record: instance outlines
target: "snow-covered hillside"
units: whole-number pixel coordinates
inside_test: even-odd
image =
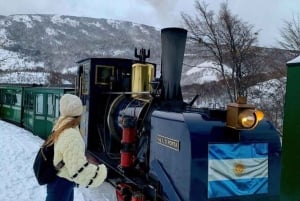
[[[44,62],[41,61],[37,62],[33,61],[30,57],[20,54],[22,53],[10,51],[5,49],[0,49],[0,69],[4,71],[7,70],[14,71],[18,70],[17,71],[25,69],[30,70],[28,69],[44,68]]]
[[[48,84],[48,79],[49,73],[41,72],[25,72],[20,71],[16,72],[6,72],[0,74],[0,83],[18,84],[22,83],[23,84],[31,84],[44,85]]]
[[[221,75],[220,68],[215,62],[211,61],[207,61],[203,62],[194,67],[192,67],[188,70],[186,71],[184,76],[182,77],[185,77],[189,79],[191,83],[197,84],[201,84],[214,81],[218,81],[222,79]],[[228,66],[224,65],[224,68],[225,74],[231,75],[229,74],[233,71]]]
[[[99,56],[109,57],[113,56],[134,58],[134,48],[145,48],[153,50],[151,53],[151,59],[156,62],[160,54],[160,31],[153,27],[124,21],[78,17],[55,15],[12,15],[10,16],[1,16],[0,21],[0,70],[40,67],[53,70],[60,71],[75,66],[75,62],[86,57],[101,57]]]

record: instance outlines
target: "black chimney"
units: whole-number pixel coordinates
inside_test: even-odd
[[[174,100],[181,102],[183,102],[182,94],[180,84],[184,54],[187,35],[187,30],[179,28],[166,28],[161,30],[161,42],[162,46],[161,63],[161,73],[163,85],[162,88],[162,98],[167,101]]]

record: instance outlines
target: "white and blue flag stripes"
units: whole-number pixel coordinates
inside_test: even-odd
[[[255,143],[251,144],[208,144],[208,198],[213,198],[233,196],[238,196],[268,193],[268,143]]]

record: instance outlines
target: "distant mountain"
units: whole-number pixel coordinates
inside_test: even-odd
[[[44,72],[43,78],[35,82],[47,82],[47,73],[53,71],[57,73],[75,72],[76,68],[76,61],[89,57],[119,57],[134,58],[134,47],[143,48],[151,50],[151,55],[148,61],[160,64],[161,45],[160,30],[154,27],[124,21],[57,15],[13,15],[9,16],[0,16],[0,74],[0,83],[11,81],[20,82],[20,80],[26,82],[32,78],[32,71]],[[182,75],[182,85],[199,84],[203,84],[221,78],[217,71],[213,70],[214,62],[207,60],[206,55],[198,52],[198,48],[187,42]],[[266,61],[262,65],[262,72],[272,71],[272,68],[285,68],[285,62],[292,57],[287,51],[277,49],[263,48],[261,57]],[[24,76],[31,75],[27,78],[17,79],[15,71]],[[72,82],[71,78],[68,82]]]
[[[0,17],[0,47],[2,47],[0,60],[6,60],[9,62],[2,62],[0,66],[1,70],[10,69],[30,68],[40,67],[57,71],[70,68],[75,66],[75,62],[86,57],[125,57],[134,58],[134,47],[141,48],[151,49],[151,56],[150,60],[156,62],[160,54],[160,31],[153,27],[129,22],[113,20],[66,16],[54,15],[12,15],[7,17],[3,16]],[[15,62],[18,57],[18,62],[14,63],[12,59],[13,57]]]

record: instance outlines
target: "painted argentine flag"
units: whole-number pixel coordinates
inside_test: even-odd
[[[208,198],[213,198],[233,196],[240,196],[244,195],[268,193],[268,143],[256,143],[254,144],[210,144],[208,147]]]

